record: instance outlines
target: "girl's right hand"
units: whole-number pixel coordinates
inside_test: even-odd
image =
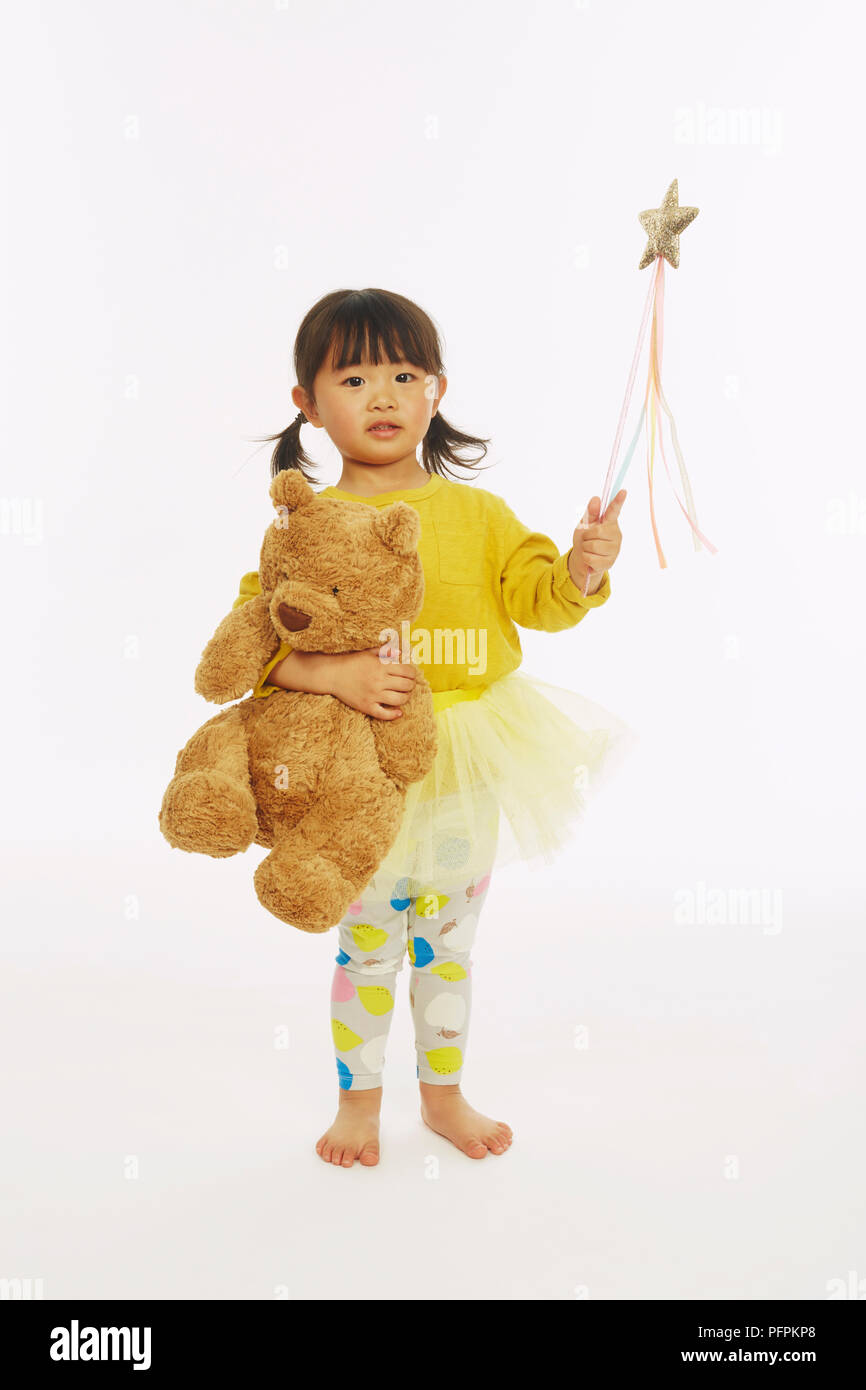
[[[367,715],[385,720],[402,718],[401,706],[409,700],[414,690],[418,669],[413,662],[399,663],[400,652],[395,643],[390,641],[381,646],[354,652],[337,654],[334,660],[331,692],[349,706]]]

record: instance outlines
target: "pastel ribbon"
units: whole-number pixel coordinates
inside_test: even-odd
[[[658,255],[655,275],[651,279],[604,486],[601,496],[600,518],[604,517],[610,498],[618,492],[629,467],[644,421],[648,424],[647,443],[650,511],[654,537],[660,566],[667,567],[657,528],[653,500],[653,469],[655,453],[655,438],[658,431],[659,450],[674,494],[692,530],[695,549],[699,550],[702,543],[714,555],[718,550],[699,529],[693,495],[677,433],[675,421],[661,387],[661,364],[663,340],[664,279],[664,256]],[[638,363],[651,307],[652,317],[647,385],[638,425],[612,487],[611,482],[633,391]],[[659,404],[667,417],[686,501],[685,506],[677,492],[665,457],[660,418],[657,409]],[[586,596],[590,577],[588,573],[583,592]]]

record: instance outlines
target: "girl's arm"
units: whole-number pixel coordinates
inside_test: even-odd
[[[333,695],[360,712],[384,720],[402,718],[401,705],[410,700],[418,673],[414,663],[387,662],[381,658],[391,649],[384,647],[337,654],[294,651],[270,671],[269,681],[285,689]]]
[[[268,684],[283,689],[319,694],[333,694],[334,659],[330,654],[292,650],[273,667],[268,674]]]
[[[333,695],[365,714],[385,720],[402,718],[401,705],[408,702],[415,685],[418,670],[413,663],[385,662],[379,658],[391,649],[372,648],[368,651],[334,654],[294,650],[284,641],[276,656],[269,660],[262,672],[253,693],[265,698],[278,689]],[[242,576],[238,595],[232,606],[236,608],[256,597],[261,591],[258,573],[252,570]]]
[[[533,530],[519,519],[502,498],[496,498],[494,539],[498,549],[502,601],[513,622],[522,627],[555,632],[576,626],[592,608],[601,606],[610,595],[610,577],[606,567],[596,576],[598,581],[585,597],[580,591],[587,572],[579,568],[576,534],[571,549],[562,555],[551,537],[542,532]],[[572,571],[573,564],[581,584],[577,584]]]

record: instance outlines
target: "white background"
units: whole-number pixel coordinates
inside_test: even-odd
[[[42,3],[9,12],[3,58],[2,575],[4,648],[3,949],[3,1277],[42,1278],[45,1297],[364,1297],[539,1299],[824,1298],[866,1291],[863,1207],[863,673],[864,635],[862,23],[854,5],[641,3],[164,3]],[[415,298],[441,327],[449,383],[442,413],[492,443],[480,481],[565,551],[589,497],[602,489],[648,281],[638,211],[657,206],[675,176],[681,202],[701,208],[666,279],[663,382],[690,470],[700,524],[719,554],[697,553],[658,459],[654,499],[668,568],[660,569],[651,532],[645,451],[634,456],[610,603],[566,634],[522,633],[526,670],[604,703],[639,733],[639,746],[554,870],[509,869],[492,882],[473,955],[475,994],[463,1094],[515,1130],[511,1151],[475,1163],[419,1121],[405,967],[387,1059],[380,1165],[327,1168],[313,1150],[337,1103],[327,1007],[335,940],[297,934],[258,906],[251,879],[262,850],[222,862],[169,849],[156,818],[177,750],[213,711],[192,690],[198,656],[257,557],[270,516],[268,446],[250,442],[293,419],[291,350],[303,313],[332,288],[382,286]],[[682,919],[676,904],[708,893],[730,906],[751,889],[764,906],[745,920]],[[301,435],[330,484],[341,461],[321,431]]]

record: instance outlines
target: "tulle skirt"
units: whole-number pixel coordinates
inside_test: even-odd
[[[591,796],[621,763],[639,736],[617,716],[574,691],[516,671],[489,684],[477,698],[460,698],[466,691],[433,696],[439,743],[436,758],[428,776],[407,788],[404,816],[394,844],[379,869],[382,873],[411,879],[417,892],[432,892],[453,882],[482,878],[491,868],[520,860],[538,866],[552,863],[570,840]]]

